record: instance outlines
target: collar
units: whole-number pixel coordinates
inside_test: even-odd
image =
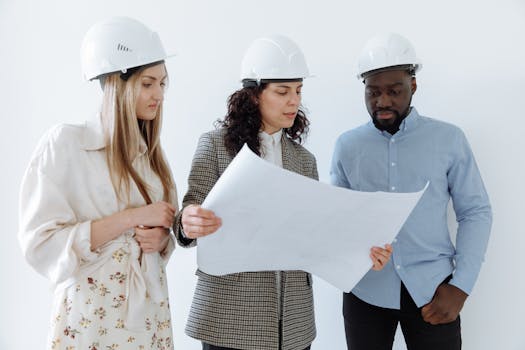
[[[82,136],[81,145],[82,148],[87,151],[95,151],[104,149],[106,145],[104,134],[102,126],[100,113],[96,118],[86,121],[84,127],[84,132]],[[140,140],[138,152],[135,158],[143,155],[147,153],[147,146],[144,140],[141,138]]]
[[[411,109],[409,113],[406,118],[402,121],[400,125],[399,130],[404,132],[408,129],[411,129],[415,127],[420,117],[415,107],[411,107]]]
[[[85,123],[84,131],[81,142],[81,147],[85,150],[90,151],[94,151],[102,149],[106,147],[102,126],[99,114],[97,117],[87,121]]]
[[[280,130],[272,134],[271,135],[263,131],[260,131],[259,134],[261,141],[265,144],[271,145],[274,144],[278,144],[281,142],[282,134],[282,129],[280,129]]]
[[[421,117],[420,116],[415,107],[409,107],[411,108],[409,113],[400,124],[398,133],[401,132],[405,132],[416,127]],[[383,131],[376,128],[372,120],[371,120],[367,123],[369,127],[371,127],[376,132],[380,134],[384,134],[389,135],[391,134],[386,131]]]

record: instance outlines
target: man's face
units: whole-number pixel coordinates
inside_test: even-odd
[[[416,89],[416,80],[406,70],[395,70],[391,71],[386,71],[374,74],[365,79],[365,101],[367,109],[377,128],[388,131],[393,134],[397,131],[401,122],[409,111],[412,96]]]

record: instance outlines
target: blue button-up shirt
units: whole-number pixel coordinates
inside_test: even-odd
[[[368,303],[382,307],[399,309],[401,280],[405,285],[418,307],[430,302],[438,285],[448,276],[453,274],[450,284],[454,285],[469,294],[473,288],[483,261],[489,237],[492,218],[490,203],[472,152],[463,132],[457,126],[419,115],[414,107],[401,124],[398,132],[393,135],[377,129],[372,122],[341,134],[336,143],[331,168],[331,180],[334,185],[360,191],[414,192],[421,190],[429,180],[428,188],[392,243],[394,250],[391,259],[382,271],[370,270],[352,291],[358,297]],[[452,243],[447,223],[447,205],[451,198],[458,223],[456,245]]]

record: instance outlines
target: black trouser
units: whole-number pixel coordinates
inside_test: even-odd
[[[343,312],[347,345],[349,350],[391,350],[393,343],[398,323],[400,323],[408,350],[461,350],[461,338],[460,317],[448,324],[432,325],[424,321],[421,315],[421,308],[417,307],[403,284],[401,287],[400,310],[377,307],[364,302],[351,293],[344,293],[343,300]]]
[[[202,343],[202,349],[205,350],[235,350],[237,349],[223,347],[211,345],[212,344]],[[308,347],[303,350],[310,350],[310,346],[308,346]]]

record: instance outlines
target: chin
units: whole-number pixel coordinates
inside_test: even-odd
[[[156,115],[151,115],[153,116],[137,116],[137,119],[146,121],[150,121],[155,119],[156,117]]]

